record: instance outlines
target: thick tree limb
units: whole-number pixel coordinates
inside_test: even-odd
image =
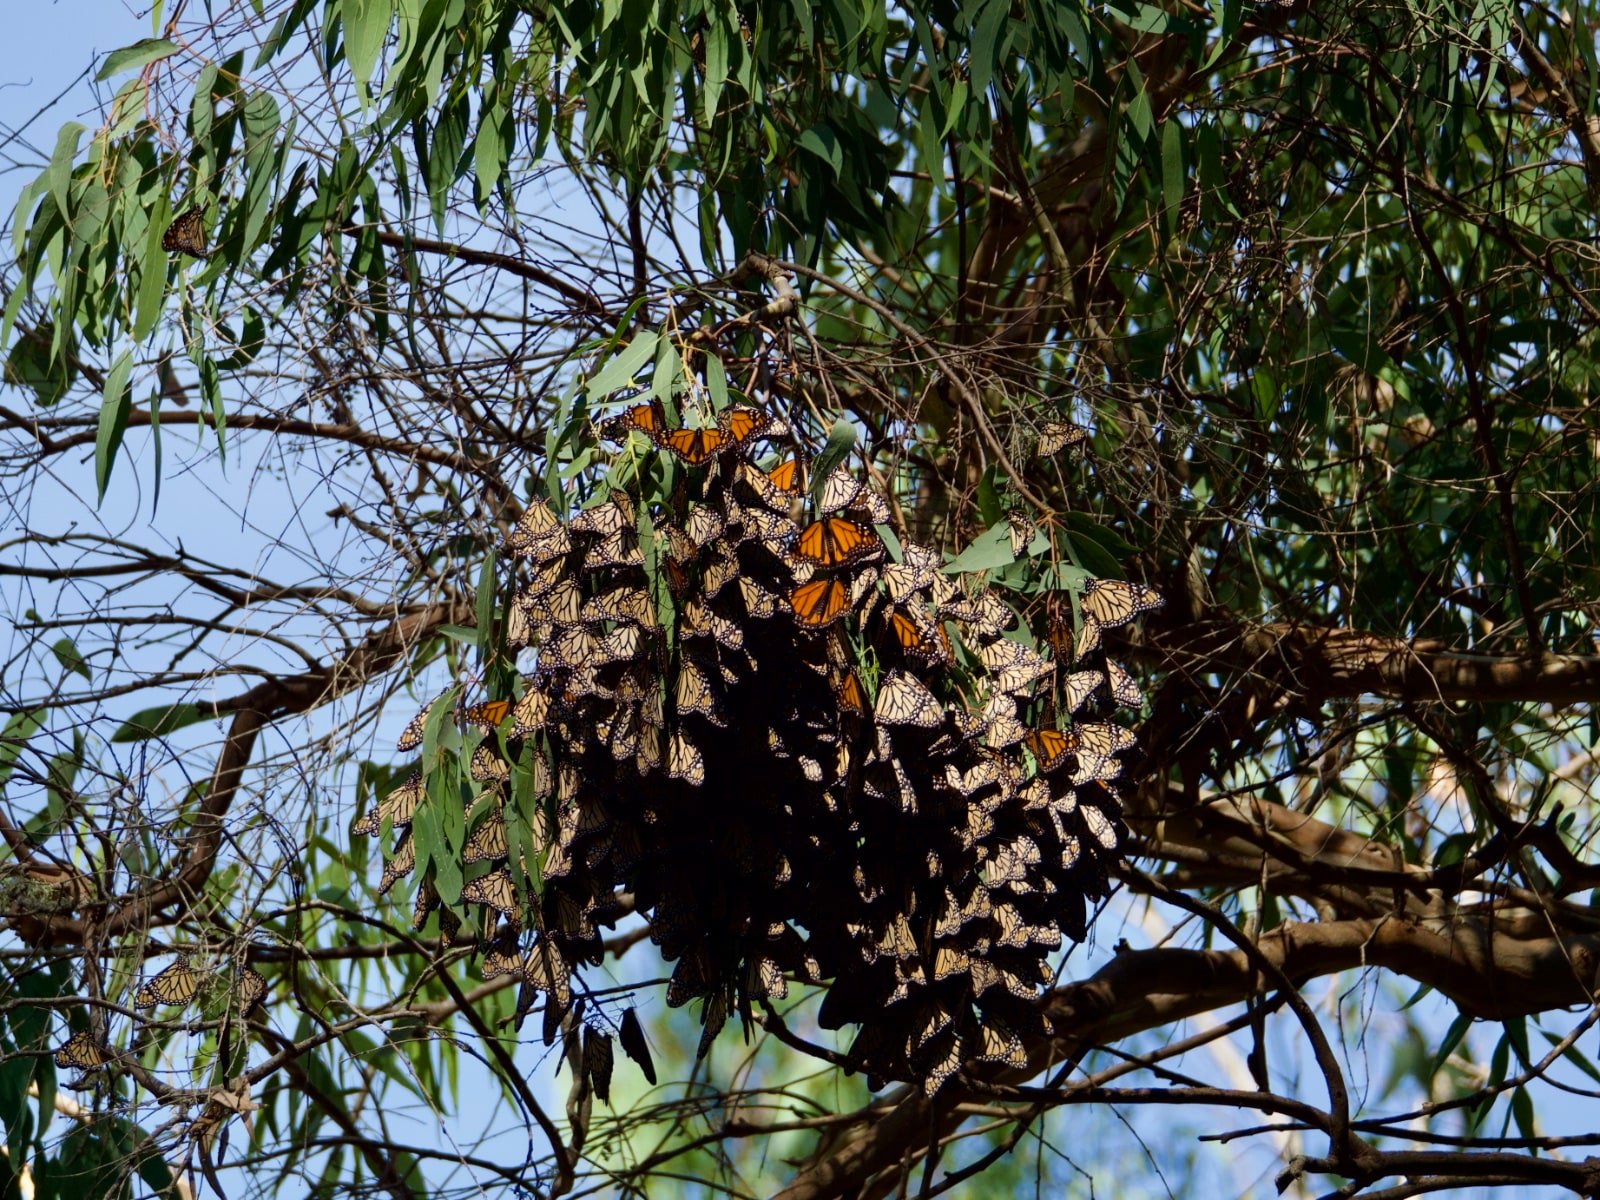
[[[1438,641],[1393,639],[1361,630],[1320,628],[1287,624],[1255,625],[1215,619],[1154,632],[1135,653],[1157,667],[1183,674],[1230,669],[1265,678],[1311,700],[1369,694],[1396,700],[1431,701],[1529,702],[1562,705],[1592,701],[1600,692],[1600,657],[1545,653],[1524,656],[1475,654],[1450,650]]]

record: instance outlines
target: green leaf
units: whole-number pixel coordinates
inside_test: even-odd
[[[476,644],[481,662],[488,657],[495,605],[497,551],[491,547],[483,562],[478,578],[476,602],[477,633]]]
[[[112,736],[112,743],[129,743],[164,736],[184,727],[205,721],[219,719],[221,715],[213,706],[201,706],[191,702],[156,706],[139,711],[127,720]]]
[[[719,105],[720,95],[728,74],[728,28],[722,21],[713,21],[705,31],[706,64],[705,69],[705,84],[702,95],[702,116],[708,126],[714,121]]]
[[[1469,1030],[1474,1020],[1468,1013],[1459,1013],[1447,1030],[1430,1066],[1429,1077],[1436,1075]]]
[[[1011,548],[1008,522],[1001,522],[988,530],[977,538],[958,556],[944,567],[944,571],[949,574],[990,570],[1014,562],[1015,558]]]
[[[104,81],[120,71],[141,68],[149,63],[161,60],[178,53],[179,47],[166,39],[153,37],[140,40],[132,45],[110,52],[96,77],[96,81]]]
[[[133,335],[137,342],[143,343],[154,329],[163,309],[167,281],[168,255],[162,244],[164,233],[170,222],[170,203],[164,192],[158,194],[154,208],[150,212],[145,241],[140,260],[140,276]]]
[[[1175,215],[1181,206],[1184,194],[1183,133],[1181,124],[1175,119],[1170,118],[1163,124],[1161,158],[1163,194],[1166,210]]]
[[[15,762],[29,738],[43,727],[47,708],[41,707],[36,709],[19,712],[12,715],[0,733],[0,789],[4,788],[14,770]]]
[[[52,645],[52,653],[65,671],[81,675],[86,680],[91,680],[91,674],[87,663],[70,637],[63,637]]]
[[[834,178],[838,179],[843,167],[843,152],[836,134],[826,124],[818,123],[805,130],[797,141],[798,147],[808,151],[828,165]],[[931,156],[933,162],[939,161],[937,156]]]
[[[729,406],[729,395],[725,368],[720,358],[713,353],[706,356],[705,372],[707,387],[714,410],[721,412]]]
[[[848,420],[840,419],[834,422],[825,445],[812,464],[811,492],[813,501],[818,503],[828,475],[845,460],[855,446],[857,435],[855,427]]]
[[[606,363],[586,384],[585,390],[590,397],[602,400],[613,392],[633,384],[635,376],[645,363],[653,358],[657,347],[658,335],[650,330],[640,333],[618,354]]]
[[[130,404],[127,384],[132,365],[132,351],[127,349],[119,357],[106,377],[96,439],[95,459],[98,501],[103,501],[110,475],[128,423]]]
[[[393,13],[392,0],[345,0],[342,6],[345,52],[360,99],[364,106],[368,99],[368,84],[386,39]]]
[[[150,397],[150,423],[154,461],[153,466],[153,490],[151,514],[153,519],[159,503],[159,497],[163,471],[163,464],[160,422],[161,396],[159,392],[153,392]]]

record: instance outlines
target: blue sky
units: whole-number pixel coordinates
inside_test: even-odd
[[[92,85],[92,58],[151,33],[149,20],[121,0],[14,0],[8,7],[7,33],[0,41],[0,143],[0,211],[9,214],[20,187],[32,178],[53,142],[56,128],[69,118],[97,123],[99,98],[109,98],[109,89]],[[160,516],[148,533],[155,542],[179,528],[189,549],[198,549],[208,537],[219,549],[233,546],[244,526],[242,483],[252,476],[249,462],[180,473],[173,468],[181,456],[169,447]],[[1081,977],[1102,961],[1120,936],[1139,946],[1161,936],[1160,920],[1140,922],[1138,912],[1119,905],[1100,926],[1097,949],[1074,958],[1072,974]],[[1256,1184],[1267,1194],[1275,1156],[1265,1139],[1207,1151],[1203,1159],[1231,1170],[1234,1191]],[[492,1123],[500,1098],[469,1059],[463,1064],[461,1128],[477,1128]],[[264,541],[291,527],[303,498],[264,489],[251,497],[250,515]],[[139,482],[143,471],[124,468],[115,478],[107,507],[148,521],[149,501]],[[517,1060],[540,1081],[541,1094],[559,1111],[567,1080],[552,1080],[543,1048],[535,1043],[520,1047]],[[1541,1120],[1555,1131],[1593,1127],[1593,1102],[1568,1099],[1560,1110],[1542,1111]],[[1126,1114],[1150,1139],[1185,1136],[1163,1127],[1171,1115],[1153,1111]],[[1211,1078],[1237,1069],[1237,1063],[1199,1054],[1183,1065]],[[427,1143],[448,1145],[448,1134],[424,1114],[407,1132]],[[727,1035],[717,1051],[724,1070],[746,1053],[735,1035]],[[1324,1007],[1336,1004],[1339,987],[1323,981],[1306,989]],[[1129,1137],[1112,1121],[1093,1121],[1096,1133],[1121,1146]],[[1454,1013],[1447,1007],[1427,1000],[1419,1009],[1442,1026]],[[1382,998],[1370,1001],[1379,1026],[1391,1015],[1398,1003]],[[80,464],[81,475],[60,481],[68,490],[89,487],[93,468]],[[1183,1130],[1226,1123],[1209,1115],[1178,1118]],[[520,1159],[524,1140],[516,1130],[500,1143],[512,1159]],[[1293,1064],[1300,1050],[1288,1037],[1275,1063]],[[1080,1162],[1085,1167],[1103,1166],[1097,1150],[1084,1149]],[[60,95],[59,101],[25,130],[18,128]],[[1065,1121],[1088,1125],[1088,1113],[1068,1112]],[[1380,1080],[1385,1065],[1381,1060],[1364,1065]],[[623,1062],[617,1072],[624,1091],[633,1086],[621,1078],[632,1070]],[[1498,1030],[1483,1030],[1484,1046],[1492,1046]],[[198,511],[206,514],[206,521],[182,523]],[[193,449],[195,462],[205,461],[208,451]],[[1565,1020],[1552,1020],[1547,1027],[1566,1028]],[[1313,1083],[1307,1093],[1314,1100],[1319,1096]],[[648,1002],[659,1012],[659,996]]]

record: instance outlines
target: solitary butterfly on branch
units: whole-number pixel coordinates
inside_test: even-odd
[[[796,539],[795,552],[798,557],[824,568],[845,566],[880,552],[883,548],[882,540],[874,529],[846,518],[836,517],[825,517],[814,522],[801,531]]]
[[[1044,425],[1039,435],[1036,453],[1040,457],[1049,457],[1063,449],[1080,445],[1088,440],[1088,432],[1080,427],[1065,421],[1048,421]]]
[[[199,206],[192,206],[175,216],[163,234],[162,247],[164,251],[181,253],[200,259],[208,258],[210,253],[206,246],[202,210]]]

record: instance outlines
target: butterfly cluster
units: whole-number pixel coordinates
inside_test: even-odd
[[[582,992],[575,973],[601,958],[600,930],[619,919],[626,895],[671,967],[667,1004],[702,1000],[702,1055],[730,1016],[786,996],[795,981],[825,987],[821,1023],[858,1026],[850,1061],[873,1079],[915,1079],[933,1093],[968,1060],[1022,1061],[1024,1036],[1048,1030],[1039,1002],[1063,938],[1081,938],[1124,833],[1113,786],[1134,736],[1109,714],[1141,702],[1132,676],[1104,658],[1099,636],[1160,602],[1153,592],[1123,582],[1093,580],[1081,594],[1082,630],[1076,660],[1059,662],[1033,648],[1011,607],[979,579],[950,575],[939,552],[888,536],[891,512],[884,496],[837,467],[812,487],[804,447],[784,423],[748,406],[727,408],[713,426],[672,428],[656,402],[633,405],[599,429],[628,454],[660,454],[657,492],[616,487],[565,522],[542,500],[529,503],[504,543],[521,576],[505,612],[505,644],[532,664],[515,694],[463,709],[458,723],[483,735],[466,766],[486,797],[468,813],[461,901],[482,907],[483,976],[519,975],[527,1004],[540,995],[548,1043]],[[400,831],[381,886],[386,890],[416,868],[408,827],[430,795],[416,774],[358,820],[355,832]],[[445,934],[460,938],[461,921],[423,877],[413,913],[419,929],[436,908]],[[402,752],[423,744],[427,712],[401,735]],[[610,1079],[610,1042],[597,1033],[595,1059]]]

